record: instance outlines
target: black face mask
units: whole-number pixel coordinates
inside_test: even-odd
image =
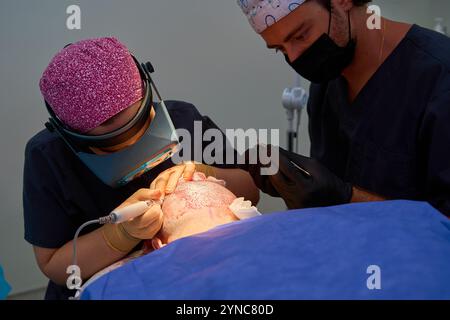
[[[298,58],[295,61],[291,62],[286,54],[285,58],[288,64],[301,76],[314,83],[325,83],[338,77],[342,72],[352,61],[355,53],[356,43],[351,36],[351,31],[350,14],[348,14],[349,30],[349,42],[346,47],[340,47],[330,38],[331,18],[331,10],[330,13],[330,17],[328,34],[324,34],[317,40]]]

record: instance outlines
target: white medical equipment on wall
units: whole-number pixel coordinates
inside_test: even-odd
[[[444,19],[440,17],[436,18],[435,17],[436,26],[435,24],[434,30],[437,32],[441,33],[445,35],[449,35],[447,33],[447,28],[444,24]]]
[[[306,90],[301,86],[302,79],[299,75],[295,75],[295,83],[294,87],[284,89],[282,96],[282,105],[286,110],[288,122],[287,137],[287,147],[288,151],[299,153],[299,136],[302,110],[307,106],[308,98],[308,94]]]

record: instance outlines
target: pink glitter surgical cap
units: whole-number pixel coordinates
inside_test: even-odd
[[[88,132],[143,98],[142,81],[137,67],[128,49],[115,38],[100,38],[79,41],[61,50],[52,60],[44,72],[40,81],[40,89],[44,98],[50,105],[55,113],[62,122],[71,128],[82,133]]]

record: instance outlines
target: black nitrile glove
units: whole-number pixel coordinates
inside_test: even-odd
[[[247,150],[244,155],[244,159],[245,163],[238,165],[239,168],[248,172],[252,177],[255,184],[260,190],[269,195],[273,197],[280,197],[280,195],[271,183],[268,176],[264,175],[261,175],[261,169],[265,167],[269,167],[271,164],[263,165],[261,162],[262,154],[267,155],[270,159],[272,147],[270,146],[257,145],[256,147]],[[256,157],[256,163],[252,163],[250,155],[252,152]],[[273,150],[278,152],[278,147]]]
[[[330,206],[348,203],[351,201],[352,193],[352,188],[351,184],[344,182],[316,160],[299,155],[279,148],[279,170],[277,174],[266,176],[260,174],[261,165],[249,165],[247,171],[251,174],[256,185],[264,192],[274,196],[281,196],[289,209]]]

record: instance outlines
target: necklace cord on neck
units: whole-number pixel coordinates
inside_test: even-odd
[[[386,20],[384,20],[384,25],[382,29],[382,36],[380,48],[379,61],[380,66],[382,61],[384,50],[385,37],[386,25]]]

